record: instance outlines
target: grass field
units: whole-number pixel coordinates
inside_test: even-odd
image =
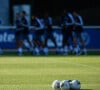
[[[70,80],[77,79],[81,81],[82,89],[87,90],[100,90],[100,57],[99,55],[97,56],[81,56],[77,57],[73,56],[67,56],[69,57],[62,56],[42,57],[44,56],[40,57],[0,57],[0,90],[52,90],[51,85],[53,81],[53,80],[57,79],[62,80],[66,79]]]

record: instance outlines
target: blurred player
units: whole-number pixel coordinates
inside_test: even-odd
[[[88,53],[87,52],[86,48],[85,43],[82,37],[83,29],[83,19],[82,18],[78,13],[74,12],[73,13],[74,18],[75,22],[75,25],[73,34],[74,40],[74,45],[75,49],[74,47],[74,53],[79,54],[80,54],[80,49],[78,41],[79,39],[82,47],[82,53],[84,54]]]
[[[63,39],[63,43],[62,41],[63,44],[64,54],[67,55],[70,48],[71,52],[73,48],[72,49],[72,45],[69,40],[70,39],[73,41],[72,33],[73,31],[74,19],[72,14],[68,12],[67,14],[66,10],[64,10],[61,22],[62,29]]]
[[[0,47],[0,56],[3,52],[1,48]]]
[[[33,31],[33,39],[34,49],[33,54],[39,55],[40,53],[38,46],[39,48],[39,42],[37,38],[39,38],[37,36],[37,32],[36,28],[39,27],[38,18],[36,16],[32,16],[32,26],[34,26]]]
[[[54,36],[53,35],[53,31],[52,27],[53,23],[52,18],[47,14],[49,13],[45,13],[44,19],[45,27],[45,46],[43,52],[44,50],[45,55],[48,55],[48,48],[47,43],[48,39],[51,39],[55,46],[57,48],[57,44]],[[56,49],[56,50],[57,50],[57,49]]]
[[[36,27],[34,28],[34,32],[33,41],[35,49],[33,50],[35,50],[35,54],[38,55],[40,55],[40,50],[42,45],[43,47],[42,36],[44,32],[44,25],[42,19],[43,18],[39,18],[35,16],[32,16],[32,26]],[[37,28],[37,29],[36,30],[36,28]]]
[[[22,26],[20,13],[17,13],[16,16],[16,22],[15,20],[16,26],[16,30],[15,34],[16,46],[18,50],[19,51],[17,51],[19,56],[22,55],[23,49],[22,51],[23,43],[23,35],[21,34],[23,34],[22,30],[23,32],[23,27]]]
[[[22,11],[21,14],[21,22],[23,29],[23,38],[25,47],[31,52],[33,51],[33,45],[31,41],[30,42],[29,33],[29,26],[26,16],[27,15],[25,11]],[[26,45],[26,43],[27,43],[27,44]]]
[[[2,54],[2,50],[0,45],[0,56]],[[0,24],[2,24],[2,21],[0,19]]]

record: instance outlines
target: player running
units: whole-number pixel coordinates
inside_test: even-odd
[[[17,50],[18,55],[21,56],[23,52],[22,48],[23,46],[23,27],[22,26],[20,13],[17,13],[16,16],[16,22],[15,20],[16,27],[15,38]]]
[[[23,42],[26,48],[31,52],[33,51],[33,45],[31,41],[30,42],[29,33],[29,26],[28,21],[26,17],[26,15],[27,15],[25,11],[22,11],[21,14],[21,22],[23,29]],[[26,43],[27,43],[27,44],[26,45]]]
[[[54,36],[53,35],[53,31],[52,27],[53,23],[52,18],[47,14],[49,13],[45,13],[44,19],[45,27],[45,39],[44,50],[43,50],[46,56],[47,54],[48,56],[48,46],[47,45],[48,39],[51,39],[55,46],[57,48],[57,44]],[[56,50],[57,50],[57,49],[56,49]]]
[[[41,47],[43,47],[43,44],[42,37],[44,33],[44,24],[43,19],[35,16],[32,16],[32,26],[36,27],[34,28],[34,32],[33,41],[35,50],[34,48],[35,52],[35,54],[38,55],[40,55]],[[33,53],[34,53],[34,52],[33,51]]]
[[[3,52],[1,48],[0,47],[0,56]]]
[[[83,54],[87,54],[86,46],[82,36],[83,31],[83,27],[84,23],[83,25],[83,20],[81,16],[76,12],[73,12],[74,19],[75,23],[73,35],[74,39],[73,38],[74,42],[74,48],[75,46],[74,51],[74,53],[78,55],[78,54],[83,53]],[[79,39],[80,41],[81,44],[80,44],[82,47],[82,51],[80,53],[80,49],[78,41]]]
[[[72,32],[73,32],[74,19],[73,16],[69,11],[67,14],[66,10],[64,10],[63,15],[61,21],[62,30],[63,38],[62,45],[63,43],[62,47],[63,46],[64,55],[67,55],[70,48],[71,52],[73,50],[72,45],[70,42],[70,38],[73,42]]]

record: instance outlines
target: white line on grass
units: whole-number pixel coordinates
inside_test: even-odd
[[[93,69],[99,71],[100,71],[100,68],[98,67],[96,67],[84,64],[77,63],[68,61],[67,63],[72,64],[77,66],[86,67],[89,69]]]

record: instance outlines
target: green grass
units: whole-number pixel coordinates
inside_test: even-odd
[[[82,89],[87,90],[99,90],[100,88],[100,56],[81,56],[77,57],[73,56],[64,57],[58,56],[60,57],[55,56],[51,57],[45,57],[41,56],[43,57],[0,57],[0,90],[52,90],[51,85],[53,81],[57,79],[62,80],[66,79],[71,80],[76,79],[81,81]]]

